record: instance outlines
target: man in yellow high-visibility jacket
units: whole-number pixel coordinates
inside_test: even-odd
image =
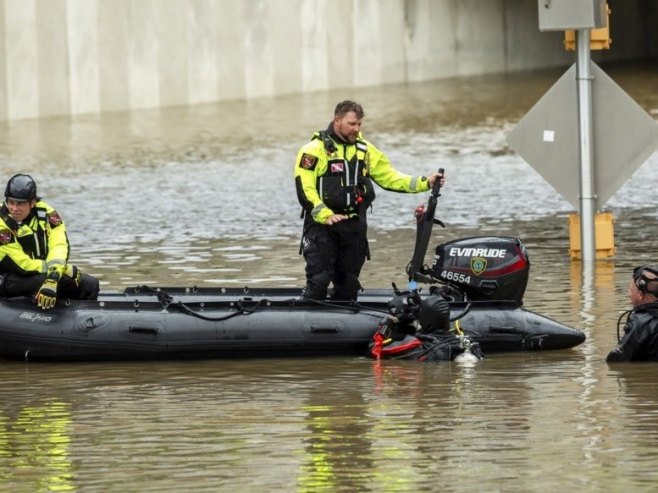
[[[416,193],[429,190],[437,179],[444,180],[443,176],[436,173],[430,175],[414,177],[397,171],[386,156],[371,143],[363,138],[360,131],[364,114],[362,106],[354,101],[341,101],[336,107],[333,119],[326,130],[315,132],[311,141],[299,149],[294,173],[298,199],[304,210],[304,228],[302,242],[302,249],[306,263],[306,284],[302,297],[310,299],[322,299],[326,297],[329,284],[333,282],[332,299],[355,300],[361,287],[358,277],[368,254],[366,210],[375,198],[374,183],[387,190],[409,193]]]
[[[96,299],[99,291],[99,281],[90,275],[80,273],[77,267],[68,263],[70,247],[64,222],[56,211],[37,196],[37,185],[30,175],[16,174],[8,181],[5,191],[5,201],[0,208],[0,296],[34,296],[36,302],[41,309],[49,309],[54,306],[58,297],[74,299]]]

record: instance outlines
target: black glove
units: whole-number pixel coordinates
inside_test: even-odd
[[[62,275],[71,278],[75,285],[78,286],[80,285],[81,277],[81,273],[79,269],[75,265],[67,264],[62,271]]]

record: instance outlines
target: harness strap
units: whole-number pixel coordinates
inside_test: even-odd
[[[317,136],[314,136],[313,139],[318,139],[322,140],[326,151],[329,155],[335,153],[337,149],[333,141],[329,136],[327,130],[320,130],[317,134]]]

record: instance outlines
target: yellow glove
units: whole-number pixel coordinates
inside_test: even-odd
[[[54,307],[57,299],[57,281],[53,279],[48,278],[37,292],[36,297],[36,301],[38,306],[44,310]]]

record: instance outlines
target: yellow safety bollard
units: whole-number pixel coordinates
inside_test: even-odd
[[[595,245],[596,251],[595,253],[596,259],[606,259],[615,256],[614,235],[614,217],[612,213],[608,212],[600,212],[595,215]],[[573,260],[581,259],[580,214],[574,213],[568,216],[570,244],[570,258]]]
[[[610,15],[611,11],[607,3],[606,6],[606,26],[604,27],[590,30],[590,50],[597,50],[610,49],[611,41],[609,30]],[[566,30],[564,38],[565,51],[575,51],[576,47],[576,38],[574,30]]]

